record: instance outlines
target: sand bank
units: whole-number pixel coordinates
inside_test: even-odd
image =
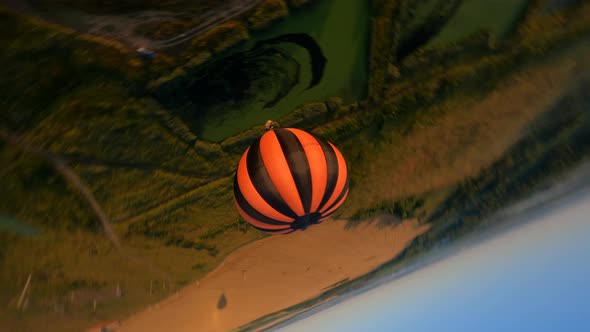
[[[275,236],[252,243],[230,254],[220,266],[202,279],[193,283],[175,295],[123,321],[117,332],[173,331],[177,332],[192,331],[227,331],[240,326],[260,317],[316,296],[323,290],[347,278],[354,278],[365,274],[399,254],[414,238],[428,230],[429,226],[419,224],[415,221],[405,221],[395,226],[382,227],[376,222],[363,224],[353,228],[347,228],[344,220],[330,220],[304,231],[284,236]],[[223,292],[227,300],[224,309],[218,309],[218,301]]]

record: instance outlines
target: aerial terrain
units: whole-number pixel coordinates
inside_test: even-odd
[[[244,331],[269,329],[325,306],[388,275],[392,275],[475,232],[485,233],[490,225],[503,223],[497,213],[557,184],[590,157],[590,0],[219,0],[134,1],[130,0],[0,0],[0,310],[0,331],[151,331]],[[341,151],[349,171],[350,189],[344,203],[329,219],[306,230],[284,235],[270,235],[251,226],[239,213],[234,202],[234,175],[243,152],[264,133],[267,119],[284,128],[298,128],[325,138]]]

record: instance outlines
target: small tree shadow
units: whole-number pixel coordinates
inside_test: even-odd
[[[227,304],[227,300],[225,295],[226,294],[222,293],[219,298],[219,299],[217,303],[217,309],[221,310],[225,308]]]

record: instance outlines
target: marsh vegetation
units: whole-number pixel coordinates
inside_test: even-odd
[[[527,195],[553,176],[558,176],[588,156],[589,138],[587,59],[590,55],[587,39],[590,28],[590,6],[584,1],[548,14],[542,0],[512,2],[499,22],[474,26],[462,21],[468,11],[482,5],[475,1],[432,1],[418,6],[415,1],[372,0],[369,18],[355,15],[364,8],[355,2],[341,12],[330,10],[336,1],[321,0],[298,9],[291,9],[285,20],[255,34],[241,22],[228,24],[193,40],[190,58],[162,55],[149,62],[137,59],[133,52],[120,45],[17,14],[0,7],[0,64],[0,121],[3,130],[61,160],[79,175],[99,202],[127,254],[121,255],[105,236],[99,221],[87,202],[49,162],[6,141],[0,141],[1,178],[0,209],[0,304],[0,326],[12,330],[36,329],[50,318],[56,331],[78,330],[90,321],[117,319],[159,300],[209,272],[236,248],[266,236],[248,226],[233,208],[231,179],[237,162],[246,147],[264,131],[263,124],[270,116],[284,127],[291,126],[309,130],[335,143],[346,157],[352,174],[351,193],[339,216],[357,220],[386,212],[432,224],[432,230],[419,237],[394,264],[477,227],[481,220],[504,205]],[[311,37],[327,61],[319,82],[307,91],[313,76],[308,48],[295,45],[258,43],[289,33],[303,33]],[[363,278],[344,282],[323,293],[323,299],[362,283]],[[15,309],[29,274],[31,278],[26,311]],[[358,25],[344,29],[340,20],[354,16]],[[294,30],[300,19],[312,19],[306,31]],[[355,51],[342,54],[350,46]]]

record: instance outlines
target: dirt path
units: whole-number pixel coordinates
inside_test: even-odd
[[[419,224],[415,221],[405,221],[393,227],[380,227],[375,221],[348,230],[344,220],[332,220],[311,228],[307,231],[284,236],[275,236],[249,244],[233,253],[214,271],[161,303],[151,307],[122,322],[116,332],[151,331],[198,331],[202,332],[231,330],[262,316],[298,303],[318,295],[323,290],[347,278],[351,279],[365,274],[399,254],[414,238],[428,230],[429,226]],[[216,308],[221,294],[225,294],[227,302],[224,309]]]
[[[42,18],[48,21],[66,26],[80,32],[99,36],[108,39],[116,40],[132,48],[142,47],[154,50],[158,50],[174,46],[188,41],[217,25],[239,16],[258,5],[263,0],[230,0],[221,2],[217,8],[200,13],[190,13],[163,11],[143,11],[122,15],[96,15],[72,10],[68,11],[62,10],[50,13],[37,10],[30,5],[28,1],[0,0],[0,3],[17,12]],[[164,40],[157,40],[136,34],[136,28],[141,24],[159,22],[174,19],[178,16],[195,15],[191,19],[197,23],[192,27],[174,37]]]

